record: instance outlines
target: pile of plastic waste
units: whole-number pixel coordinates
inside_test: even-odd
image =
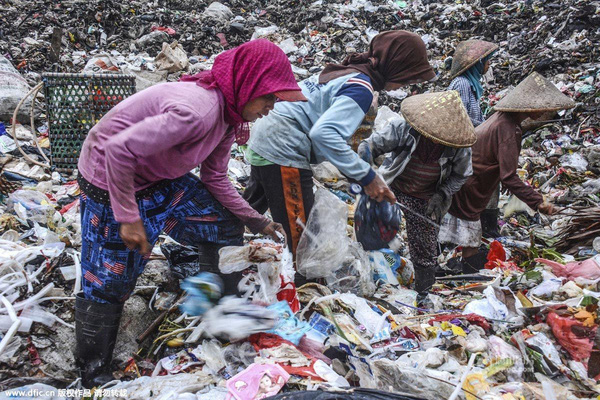
[[[595,1],[437,2],[424,0],[262,1],[213,3],[201,1],[30,1],[8,0],[0,5],[0,360],[0,390],[57,390],[56,398],[74,397],[80,388],[74,363],[74,294],[80,289],[79,259],[80,233],[78,187],[74,177],[39,166],[51,153],[42,91],[34,102],[26,102],[14,122],[11,115],[21,99],[41,78],[42,71],[134,74],[137,90],[205,69],[219,52],[260,36],[274,41],[287,53],[299,80],[320,71],[327,62],[338,62],[353,51],[364,51],[373,35],[389,29],[406,29],[421,34],[440,80],[381,94],[377,119],[367,129],[382,129],[396,114],[402,99],[417,93],[442,90],[447,86],[449,61],[457,42],[476,37],[499,44],[486,77],[485,108],[486,113],[510,88],[536,69],[577,102],[578,107],[526,128],[518,174],[562,209],[555,217],[539,215],[511,195],[501,194],[501,238],[484,241],[489,251],[485,269],[471,276],[439,278],[430,295],[417,308],[417,294],[412,288],[414,277],[401,217],[388,220],[389,249],[365,248],[357,241],[365,222],[353,218],[361,203],[339,171],[327,162],[313,167],[318,186],[315,206],[299,245],[295,262],[283,246],[247,233],[245,246],[221,250],[220,268],[223,273],[242,272],[242,298],[220,298],[218,287],[206,294],[206,280],[179,282],[179,273],[195,262],[194,251],[162,236],[124,309],[113,368],[115,381],[88,394],[97,398],[160,399],[317,399],[333,392],[348,399],[596,399],[600,393],[600,340],[598,312],[600,269],[600,144],[599,102],[600,70],[596,47],[600,39],[600,3]],[[229,168],[230,181],[242,192],[250,174],[242,149],[233,148]],[[442,266],[461,250],[448,248],[438,258]],[[297,273],[312,281],[298,288],[293,282]],[[19,150],[10,132],[14,129]]]

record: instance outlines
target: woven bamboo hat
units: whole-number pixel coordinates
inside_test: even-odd
[[[519,84],[492,108],[497,111],[514,112],[528,112],[551,111],[556,111],[575,107],[575,102],[555,87],[553,83],[548,80],[535,71]]]
[[[429,93],[408,97],[401,104],[401,112],[407,123],[424,136],[437,143],[456,148],[471,147],[476,141],[475,131],[457,90],[443,92]]]
[[[495,51],[499,46],[490,42],[479,40],[468,40],[458,44],[453,57],[450,73],[452,79],[462,74],[480,60]]]

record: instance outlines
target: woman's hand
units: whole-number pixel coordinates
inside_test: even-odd
[[[385,200],[392,204],[396,204],[396,197],[383,180],[378,174],[375,178],[369,185],[363,187],[366,194],[370,197],[374,199],[378,202]]]
[[[552,215],[557,214],[558,210],[553,204],[546,202],[544,202],[538,206],[538,211],[544,214],[548,215]]]
[[[271,222],[263,229],[261,233],[271,236],[275,242],[283,243],[287,243],[287,237],[282,225],[273,221],[269,221]]]
[[[121,223],[119,231],[121,238],[129,250],[133,251],[138,250],[142,255],[146,255],[151,252],[152,248],[147,239],[146,232],[142,220],[131,223]]]

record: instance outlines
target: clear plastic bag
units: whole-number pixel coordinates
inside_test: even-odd
[[[315,201],[305,229],[300,239],[297,249],[297,271],[309,279],[324,278],[341,268],[348,256],[350,241],[346,235],[348,210],[346,205],[334,195],[325,189],[318,189],[315,196]]]
[[[227,274],[247,270],[238,287],[245,297],[270,304],[274,303],[285,298],[296,312],[299,306],[295,289],[293,285],[295,272],[293,266],[293,259],[289,250],[282,243],[277,243],[270,239],[258,239],[249,242],[246,246],[230,246],[220,249],[219,269],[222,273]]]
[[[363,296],[372,296],[376,289],[374,281],[373,282],[371,264],[367,254],[362,247],[360,243],[355,242],[351,242],[348,248],[349,252],[343,263],[340,267],[325,278],[330,289],[344,293],[348,292]]]
[[[34,190],[18,190],[9,195],[9,207],[23,220],[30,220],[44,224],[51,222],[56,211],[49,198],[41,192]]]
[[[372,279],[371,266],[367,254],[359,243],[351,241],[346,234],[348,210],[346,205],[334,195],[325,189],[319,189],[316,194],[313,208],[306,227],[299,242],[297,250],[297,271],[309,279],[326,278],[329,288],[343,292],[350,292],[362,295],[372,295],[376,288]]]

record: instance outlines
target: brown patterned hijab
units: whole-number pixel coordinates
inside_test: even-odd
[[[370,77],[374,90],[379,91],[383,90],[386,83],[393,83],[407,85],[427,81],[435,78],[435,73],[428,61],[426,47],[419,35],[406,31],[396,30],[381,33],[374,37],[370,44],[369,51],[365,53],[358,53],[350,55],[340,64],[328,64],[319,77],[319,83],[326,83],[341,76],[360,71]]]

